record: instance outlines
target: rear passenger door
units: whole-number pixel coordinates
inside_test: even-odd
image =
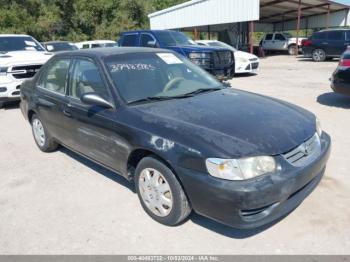
[[[39,83],[36,89],[34,100],[36,100],[37,110],[39,116],[50,134],[61,142],[63,143],[68,139],[67,126],[64,115],[64,109],[68,101],[66,93],[68,74],[71,62],[71,59],[67,58],[57,58],[59,59],[52,60],[40,77]]]
[[[346,49],[347,45],[345,39],[345,31],[341,31],[339,30],[337,31],[329,31],[328,34],[328,46],[329,44],[327,55],[336,56],[340,56]]]
[[[266,34],[265,39],[263,41],[262,45],[265,50],[273,50],[273,34]]]
[[[80,99],[83,94],[92,92],[96,93],[113,104],[114,100],[110,89],[99,65],[93,60],[86,58],[75,59],[69,83],[69,104],[66,109],[69,113],[66,117],[70,123],[69,130],[71,137],[68,146],[86,156],[104,165],[117,171],[121,170],[122,165],[121,160],[126,155],[125,148],[121,145],[126,145],[124,141],[115,130],[114,122],[116,117],[116,109],[106,109],[101,107],[84,104]]]

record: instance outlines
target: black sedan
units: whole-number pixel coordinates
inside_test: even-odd
[[[94,161],[134,182],[141,204],[146,212],[157,221],[166,225],[176,225],[185,220],[192,211],[237,228],[254,228],[273,221],[293,210],[315,187],[323,175],[330,152],[330,137],[321,130],[319,123],[313,114],[296,106],[274,99],[225,87],[206,72],[183,57],[169,50],[134,48],[110,48],[59,53],[46,63],[34,78],[23,85],[21,95],[21,109],[24,116],[31,123],[35,142],[42,151],[49,152],[62,145]]]
[[[350,50],[348,50],[343,53],[338,66],[333,75],[331,79],[331,88],[332,88],[334,92],[347,95],[350,95]]]

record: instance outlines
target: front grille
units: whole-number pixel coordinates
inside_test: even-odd
[[[14,78],[18,79],[31,78],[38,72],[42,65],[29,65],[27,66],[14,66],[9,73],[12,74]]]
[[[252,67],[253,71],[254,69],[258,69],[259,63],[252,63]]]
[[[284,158],[286,160],[291,164],[298,167],[305,166],[315,160],[321,153],[321,143],[318,134],[315,134],[314,136],[296,148],[282,155]]]
[[[232,52],[228,51],[219,51],[214,53],[214,65],[217,67],[228,67],[232,65],[233,61],[232,56],[233,58]]]
[[[250,62],[254,62],[258,61],[258,58],[253,58],[249,59]]]

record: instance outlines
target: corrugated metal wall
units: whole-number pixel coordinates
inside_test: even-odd
[[[178,29],[186,27],[191,27],[208,25],[241,22],[259,20],[260,0],[192,0],[181,5],[160,11],[149,15],[151,29]]]
[[[317,16],[313,16],[306,19],[302,19],[301,22],[301,29],[305,29],[307,28],[309,29],[322,28],[326,27],[327,23],[327,15],[319,15]],[[333,13],[330,14],[330,18],[329,25],[330,27],[349,26],[350,21],[349,12],[346,10],[345,10]],[[284,30],[295,30],[296,28],[296,21],[289,21],[284,23]],[[275,29],[277,31],[281,31],[282,29],[282,23],[277,23]],[[347,19],[345,18],[348,17]]]

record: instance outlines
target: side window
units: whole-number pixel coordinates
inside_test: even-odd
[[[92,44],[91,48],[98,48],[103,46],[100,44]]]
[[[52,63],[47,69],[42,77],[41,82],[41,87],[48,90],[62,94],[65,94],[66,81],[70,63],[70,59],[61,59]]]
[[[267,34],[265,38],[266,41],[272,40],[273,36],[273,34]]]
[[[156,45],[156,41],[152,35],[148,34],[141,34],[140,42],[140,46],[145,47],[155,47]]]
[[[316,40],[325,40],[326,38],[326,33],[322,32],[321,33],[317,33],[313,34],[313,37],[312,35],[311,39]]]
[[[137,34],[131,34],[127,35],[124,35],[122,43],[122,46],[136,46]]]
[[[328,34],[328,39],[331,40],[339,41],[344,40],[345,36],[344,37],[345,32],[343,31],[329,31]]]
[[[284,36],[281,34],[276,34],[275,36],[275,40],[281,41],[285,41],[286,40]]]
[[[73,71],[71,79],[71,86],[70,90],[69,95],[75,98],[80,99],[81,96],[86,93],[92,93],[90,92],[96,93],[105,99],[110,101],[110,95],[108,91],[108,87],[104,84],[97,66],[91,61],[81,59],[76,61]]]
[[[83,44],[82,49],[89,49],[89,44]]]

